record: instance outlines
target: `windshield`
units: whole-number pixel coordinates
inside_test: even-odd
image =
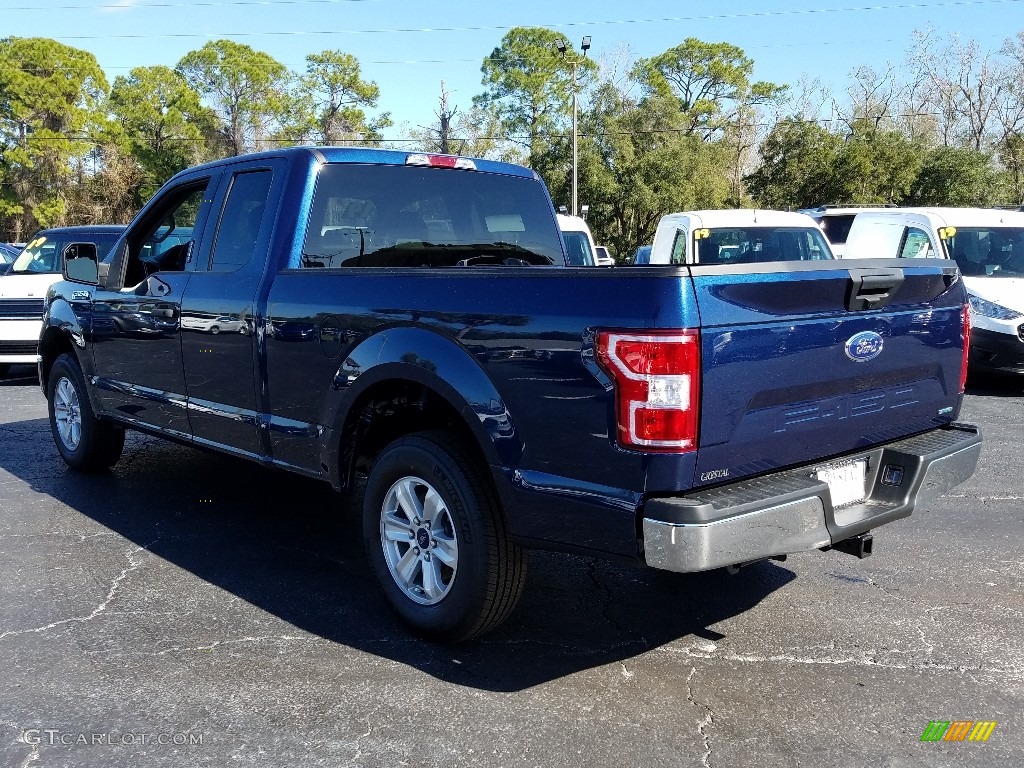
[[[833,258],[822,233],[817,227],[760,227],[698,229],[693,232],[694,242],[695,264],[728,264],[788,261],[822,260]]]
[[[550,201],[542,184],[532,179],[484,172],[386,165],[328,164],[320,171],[303,248],[301,264],[291,265],[306,268],[341,267],[428,267],[500,264],[513,265],[562,265],[563,251]]]
[[[1018,277],[1024,276],[1024,227],[955,227],[955,233],[944,241],[951,258],[955,259],[963,276]]]
[[[119,233],[99,233],[77,232],[56,234],[40,233],[30,241],[15,261],[8,274],[59,274],[62,270],[60,255],[68,244],[74,242],[90,242],[96,244],[99,260],[104,258],[118,238]]]
[[[578,231],[563,231],[562,233],[567,249],[567,263],[572,266],[596,266],[596,260],[590,246],[589,240],[586,233]]]

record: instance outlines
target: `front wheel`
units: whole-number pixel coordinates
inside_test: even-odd
[[[371,566],[391,606],[414,630],[434,640],[457,643],[494,628],[508,617],[519,599],[525,575],[524,551],[511,542],[497,503],[484,475],[485,471],[461,445],[445,432],[425,432],[397,440],[380,453],[368,477],[363,510],[364,541]]]
[[[95,471],[108,468],[116,462],[122,453],[125,435],[124,430],[111,423],[99,420],[94,415],[85,388],[84,378],[76,361],[69,354],[58,356],[51,369],[47,387],[49,419],[54,442],[63,460],[73,469],[83,471]]]

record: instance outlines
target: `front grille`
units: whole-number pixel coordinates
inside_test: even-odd
[[[37,355],[37,343],[33,341],[8,341],[0,340],[0,355]]]
[[[44,312],[44,300],[40,298],[20,298],[18,299],[0,299],[0,319],[41,319]]]

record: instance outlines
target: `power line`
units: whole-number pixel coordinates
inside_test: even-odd
[[[544,132],[532,137],[528,135],[502,135],[462,136],[451,137],[451,141],[471,142],[478,141],[528,141],[535,138],[548,140],[555,139],[569,139],[572,133],[564,132]],[[669,128],[622,131],[579,132],[580,138],[601,138],[617,136],[636,136],[695,133],[691,128]],[[784,118],[774,122],[745,123],[743,127],[754,128],[768,128],[786,120],[800,124],[821,124],[845,123],[841,118],[824,118],[806,119]],[[103,144],[103,139],[82,135],[62,134],[51,136],[26,136],[25,141],[77,141],[94,144]],[[379,138],[346,138],[344,143],[409,143],[422,142],[424,138],[410,137],[405,138],[391,137]],[[942,116],[941,112],[917,112],[882,116],[889,120]],[[206,138],[183,137],[164,137],[161,141],[168,142],[203,144],[207,143]],[[293,139],[261,138],[257,143],[294,145],[303,144]]]
[[[754,19],[861,12],[904,10],[934,10],[943,8],[1017,4],[1024,0],[946,0],[938,3],[903,3],[887,5],[856,6],[836,8],[812,8],[652,18],[562,22],[558,23],[533,25],[552,29],[660,23]],[[304,31],[271,30],[256,32],[214,33],[186,32],[180,33],[79,35],[65,35],[53,38],[63,40],[154,39],[232,37],[307,36],[457,32],[507,31],[521,25],[478,25],[467,26],[343,29],[320,29]],[[189,7],[206,5],[202,2],[186,3],[167,3],[158,7]],[[324,0],[277,0],[282,4],[295,4],[328,1]],[[223,5],[266,4],[248,0],[236,0]],[[126,6],[109,6],[113,8],[123,8]]]

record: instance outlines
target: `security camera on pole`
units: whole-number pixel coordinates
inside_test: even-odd
[[[582,55],[570,54],[564,38],[558,40],[556,46],[564,61],[572,67],[572,94],[573,98],[572,125],[572,153],[573,157],[572,180],[572,216],[578,216],[578,160],[577,137],[578,91],[577,68],[584,60],[591,45],[591,36],[585,36],[582,41],[581,46]]]

